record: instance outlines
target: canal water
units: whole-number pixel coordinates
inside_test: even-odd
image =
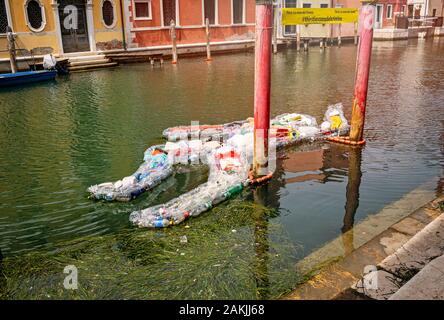
[[[88,200],[86,190],[92,184],[117,180],[134,172],[141,162],[143,153],[148,146],[161,142],[161,133],[164,128],[198,120],[202,123],[222,123],[253,116],[253,53],[218,56],[209,64],[198,58],[180,60],[178,65],[152,68],[147,64],[123,65],[115,69],[73,74],[51,82],[0,91],[0,270],[0,298],[238,298],[255,299],[279,297],[304,279],[295,264],[319,247],[424,183],[432,181],[431,191],[440,194],[443,188],[444,90],[444,38],[392,42],[374,43],[365,134],[368,143],[362,150],[324,143],[299,146],[279,154],[278,168],[274,178],[267,186],[245,192],[238,197],[182,225],[165,230],[136,229],[127,221],[131,211],[167,201],[207,180],[206,168],[183,168],[158,188],[130,203],[105,203]],[[288,48],[273,56],[272,95],[272,113],[299,112],[316,116],[319,124],[328,105],[341,102],[349,119],[353,88],[356,46],[347,45],[340,48],[333,47],[321,52],[315,46],[306,54]],[[79,290],[63,289],[64,267],[72,264],[78,268]],[[187,236],[187,243],[180,243],[181,236]]]

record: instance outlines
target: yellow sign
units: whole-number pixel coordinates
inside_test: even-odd
[[[353,23],[358,21],[358,8],[282,8],[282,25],[315,24],[332,24]]]

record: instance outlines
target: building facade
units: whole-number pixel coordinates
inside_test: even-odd
[[[378,0],[375,6],[375,29],[388,28],[395,28],[396,17],[397,15],[405,16],[407,12],[407,0]]]
[[[39,55],[49,53],[60,54],[91,51],[122,49],[124,45],[123,22],[119,0],[0,0],[0,50],[5,50],[7,46],[5,33],[7,25],[11,27],[14,33],[17,47],[23,51],[18,53],[19,57],[26,54]],[[0,57],[8,56],[4,51]]]
[[[255,0],[124,0],[128,7],[127,30],[129,41],[129,47],[138,48],[171,45],[170,28],[171,21],[175,21],[177,40],[178,44],[193,44],[205,42],[206,37],[205,30],[205,22],[207,17],[210,21],[211,37],[211,42],[229,42],[254,39],[255,13]]]
[[[444,0],[428,0],[427,12],[427,16],[432,17],[443,17],[444,15]]]
[[[237,42],[248,41],[253,42],[255,21],[255,0],[0,0],[0,51],[5,51],[7,47],[6,27],[10,26],[14,33],[17,47],[24,50],[17,56],[28,54],[39,55],[50,53],[61,55],[69,53],[110,51],[137,48],[150,48],[171,45],[170,26],[171,21],[175,22],[178,45],[187,44],[191,45],[206,42],[205,25],[206,17],[211,21],[211,42]],[[8,58],[8,52],[0,52],[1,58]]]
[[[427,8],[428,0],[407,0],[407,6],[408,4],[407,11],[407,15],[409,18],[413,18],[418,19],[425,16],[427,12]]]
[[[32,55],[36,56],[51,53],[59,55],[82,52],[95,52],[121,50],[142,50],[152,48],[166,48],[171,45],[170,26],[172,20],[176,26],[177,42],[179,46],[200,46],[205,42],[205,20],[209,19],[211,27],[211,40],[213,44],[233,44],[247,42],[252,44],[254,40],[255,16],[255,0],[0,0],[0,59],[8,59],[6,33],[6,27],[10,26],[14,33],[18,49],[23,49],[17,56]],[[298,29],[302,38],[336,38],[340,33],[343,38],[353,37],[355,26],[350,24],[282,26],[280,8],[332,8],[336,7],[357,8],[361,6],[360,0],[276,0],[278,10],[276,19],[278,40],[295,37]],[[394,28],[396,15],[404,15],[411,17],[440,16],[444,14],[444,0],[380,0],[376,3],[375,18],[375,28]]]

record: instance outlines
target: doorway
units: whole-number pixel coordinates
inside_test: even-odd
[[[379,29],[382,28],[383,16],[383,5],[378,4],[376,5],[375,16],[375,29]]]
[[[90,51],[90,47],[87,24],[85,0],[59,0],[59,15],[63,49],[65,53],[79,52]]]

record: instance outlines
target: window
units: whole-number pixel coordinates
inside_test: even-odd
[[[104,0],[102,3],[102,20],[105,26],[109,28],[110,28],[114,27],[115,21],[115,11],[114,13],[115,8],[113,2],[110,0]]]
[[[233,24],[242,24],[244,21],[244,0],[232,0],[232,14]]]
[[[39,0],[29,0],[25,2],[25,12],[26,22],[28,26],[31,30],[35,32],[39,32],[43,30],[46,24],[44,7],[43,6],[40,2]]]
[[[151,0],[134,0],[134,10],[135,20],[151,20]]]
[[[297,27],[296,25],[285,25],[284,34],[285,35],[296,35]],[[285,8],[296,8],[297,6],[297,0],[285,0]]]
[[[432,14],[433,18],[434,16],[435,18],[436,14],[437,9],[433,9]]]
[[[409,18],[413,17],[413,5],[408,5],[408,14],[407,14]]]
[[[386,17],[387,19],[391,19],[392,17],[392,6],[390,3],[388,6],[387,4],[387,8]]]
[[[164,19],[163,24],[165,26],[170,26],[172,20],[174,20],[177,26],[176,11],[176,0],[162,0],[163,18]]]
[[[214,25],[215,23],[216,25],[216,18],[215,20],[216,14],[216,0],[203,0],[204,2],[204,18],[203,25],[204,23],[205,25],[207,17],[209,19],[209,23]]]
[[[419,5],[418,7],[415,7],[414,14],[414,18],[416,19],[420,19],[421,11],[421,7],[423,6]]]
[[[320,8],[328,8],[328,4],[320,4]]]
[[[381,28],[381,25],[383,17],[383,5],[377,4],[376,7],[376,15],[375,20],[376,24],[375,28]]]
[[[285,8],[296,8],[297,6],[297,0],[285,0]]]
[[[301,8],[311,8],[311,3],[303,3],[303,7]]]
[[[4,0],[0,0],[0,34],[2,33],[6,33],[7,26],[9,25],[8,14],[8,13],[5,1]]]
[[[405,15],[405,10],[406,6],[404,5],[401,6],[401,11],[402,15]]]

